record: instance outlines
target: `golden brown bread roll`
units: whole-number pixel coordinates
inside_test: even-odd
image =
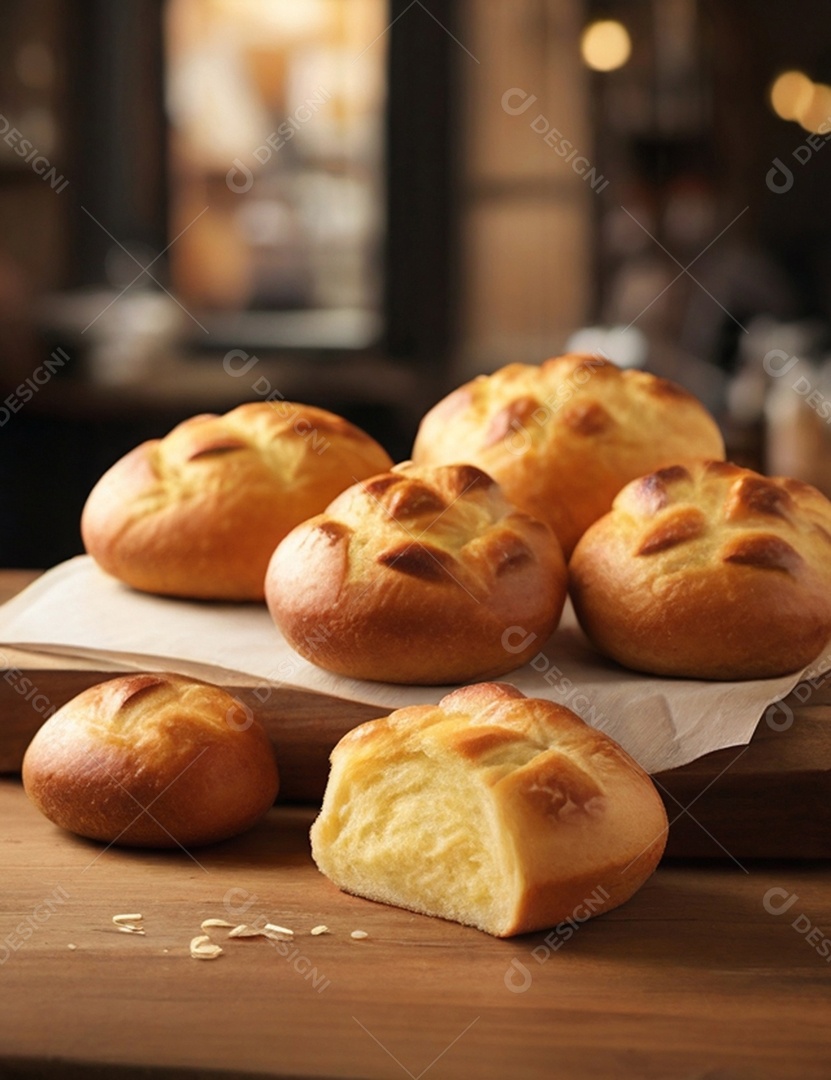
[[[367,898],[474,926],[496,936],[506,937],[555,925],[593,897],[595,914],[609,910],[628,900],[652,873],[664,850],[668,826],[663,804],[649,777],[612,739],[587,725],[568,709],[551,701],[525,698],[515,687],[499,684],[478,684],[456,690],[434,705],[409,707],[358,727],[340,739],[331,756],[331,771],[321,811],[311,830],[312,854],[320,870],[343,890]]]
[[[178,597],[239,601],[263,599],[266,564],[278,542],[298,523],[321,510],[346,486],[389,467],[392,461],[382,447],[357,427],[326,410],[285,402],[262,401],[243,405],[222,416],[200,415],[175,427],[164,439],[145,442],[115,464],[93,488],[82,514],[82,533],[86,549],[104,570],[136,589]]]
[[[24,788],[31,799],[53,823],[82,836],[112,843],[143,847],[189,847],[224,839],[248,829],[271,807],[278,791],[278,774],[272,747],[263,727],[244,705],[220,688],[184,677],[164,674],[126,675],[89,688],[61,707],[37,733],[26,751],[22,769]]]
[[[616,498],[613,510],[589,528],[577,546],[570,563],[571,593],[580,624],[598,649],[627,667],[657,674],[713,679],[767,678],[794,672],[815,659],[831,636],[831,503],[815,489],[797,480],[766,477],[726,462],[702,462],[663,469],[628,484]]]
[[[501,674],[522,665],[557,626],[566,596],[567,573],[560,547],[549,528],[508,504],[495,482],[478,468],[463,465],[424,469],[404,465],[347,489],[323,513],[301,524],[277,547],[268,570],[265,597],[277,625],[295,651],[322,667],[350,677],[401,683],[442,684]]]
[[[642,371],[621,369],[599,357],[571,354],[547,360],[539,366],[511,364],[488,376],[481,376],[454,391],[424,416],[411,454],[416,464],[433,465],[461,461],[476,464],[496,479],[512,502],[553,527],[567,557],[585,528],[609,509],[614,497],[625,483],[650,471],[691,458],[723,458],[724,445],[715,421],[692,395],[675,384]]]

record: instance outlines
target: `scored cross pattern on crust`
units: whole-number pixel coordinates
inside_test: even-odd
[[[616,497],[611,511],[593,524],[578,542],[570,563],[570,590],[580,624],[598,650],[630,669],[668,676],[732,680],[776,677],[798,671],[822,652],[831,634],[831,504],[818,490],[796,479],[767,477],[724,461],[697,461],[662,469],[629,483]]]
[[[535,643],[548,637],[556,625],[565,599],[566,567],[560,548],[549,527],[508,503],[498,485],[479,468],[467,464],[422,468],[406,464],[351,486],[331,503],[325,512],[299,525],[275,550],[266,580],[267,599],[275,622],[293,648],[318,665],[352,677],[398,682],[445,683],[504,673],[526,662]],[[522,626],[526,644],[519,653],[505,647],[502,639],[507,627]]]

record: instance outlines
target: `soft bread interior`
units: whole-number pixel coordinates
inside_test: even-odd
[[[336,745],[321,812],[311,831],[312,852],[319,869],[342,889],[364,897],[470,925],[502,938],[555,925],[600,893],[590,912],[597,914],[626,901],[652,873],[664,848],[667,824],[663,803],[645,772],[614,743],[563,707],[541,699],[526,699],[514,686],[481,683],[456,689],[435,706],[413,706],[355,728]]]
[[[335,762],[321,813],[312,830],[312,850],[319,869],[341,888],[364,897],[464,923],[497,934],[507,926],[516,903],[517,869],[500,833],[496,809],[488,788],[460,760],[416,750],[393,761],[377,755],[356,765],[355,760]]]

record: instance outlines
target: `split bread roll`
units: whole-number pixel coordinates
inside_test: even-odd
[[[398,683],[445,684],[502,674],[524,664],[557,627],[566,598],[567,572],[562,552],[550,529],[509,504],[491,478],[473,466],[461,465],[424,469],[403,465],[347,489],[321,514],[296,527],[276,549],[267,574],[266,599],[276,624],[295,651],[319,666],[349,677]]]
[[[262,725],[244,705],[220,688],[188,678],[164,674],[126,675],[86,689],[52,715],[37,733],[26,751],[21,772],[27,794],[52,823],[82,836],[101,841],[139,847],[190,847],[229,838],[249,828],[272,806],[278,790],[278,773],[272,746]]]
[[[321,511],[344,487],[389,467],[392,461],[380,445],[346,420],[322,409],[286,402],[265,401],[245,404],[224,415],[200,415],[183,422],[162,439],[145,442],[116,463],[94,487],[83,511],[81,527],[86,550],[106,572],[138,590],[184,598],[242,601],[263,599],[266,567],[276,545],[296,524]]]
[[[462,461],[476,464],[495,478],[513,503],[552,526],[568,558],[584,529],[609,510],[616,493],[629,481],[655,469],[692,458],[724,458],[724,445],[716,423],[698,400],[676,384],[638,370],[622,370],[610,362],[594,356],[571,354],[547,360],[539,366],[512,364],[458,388],[426,414],[419,429],[411,457],[419,465],[434,465]]]
[[[351,730],[335,747],[321,812],[311,830],[312,854],[320,870],[345,892],[476,927],[501,938],[550,927],[574,914],[581,904],[599,914],[626,902],[653,872],[664,850],[668,826],[663,804],[648,775],[612,739],[587,725],[567,708],[547,700],[529,699],[512,686],[482,683],[455,690],[436,705],[408,707]]]
[[[585,633],[602,653],[635,670],[664,675],[724,680],[774,677],[795,672],[816,658],[831,637],[831,503],[813,487],[794,479],[768,478],[726,462],[701,462],[664,469],[630,483],[616,498],[613,510],[593,525],[578,543],[570,564],[571,592],[576,613]]]

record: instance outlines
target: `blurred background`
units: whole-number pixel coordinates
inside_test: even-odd
[[[767,471],[801,476],[831,494],[831,214],[831,10],[823,0],[292,0],[3,0],[0,26],[0,566],[46,567],[81,550],[78,522],[85,496],[103,471],[127,450],[188,416],[269,397],[312,402],[348,416],[405,459],[422,412],[460,381],[512,361],[535,362],[573,347],[672,377],[698,394],[722,424],[732,459]]]

